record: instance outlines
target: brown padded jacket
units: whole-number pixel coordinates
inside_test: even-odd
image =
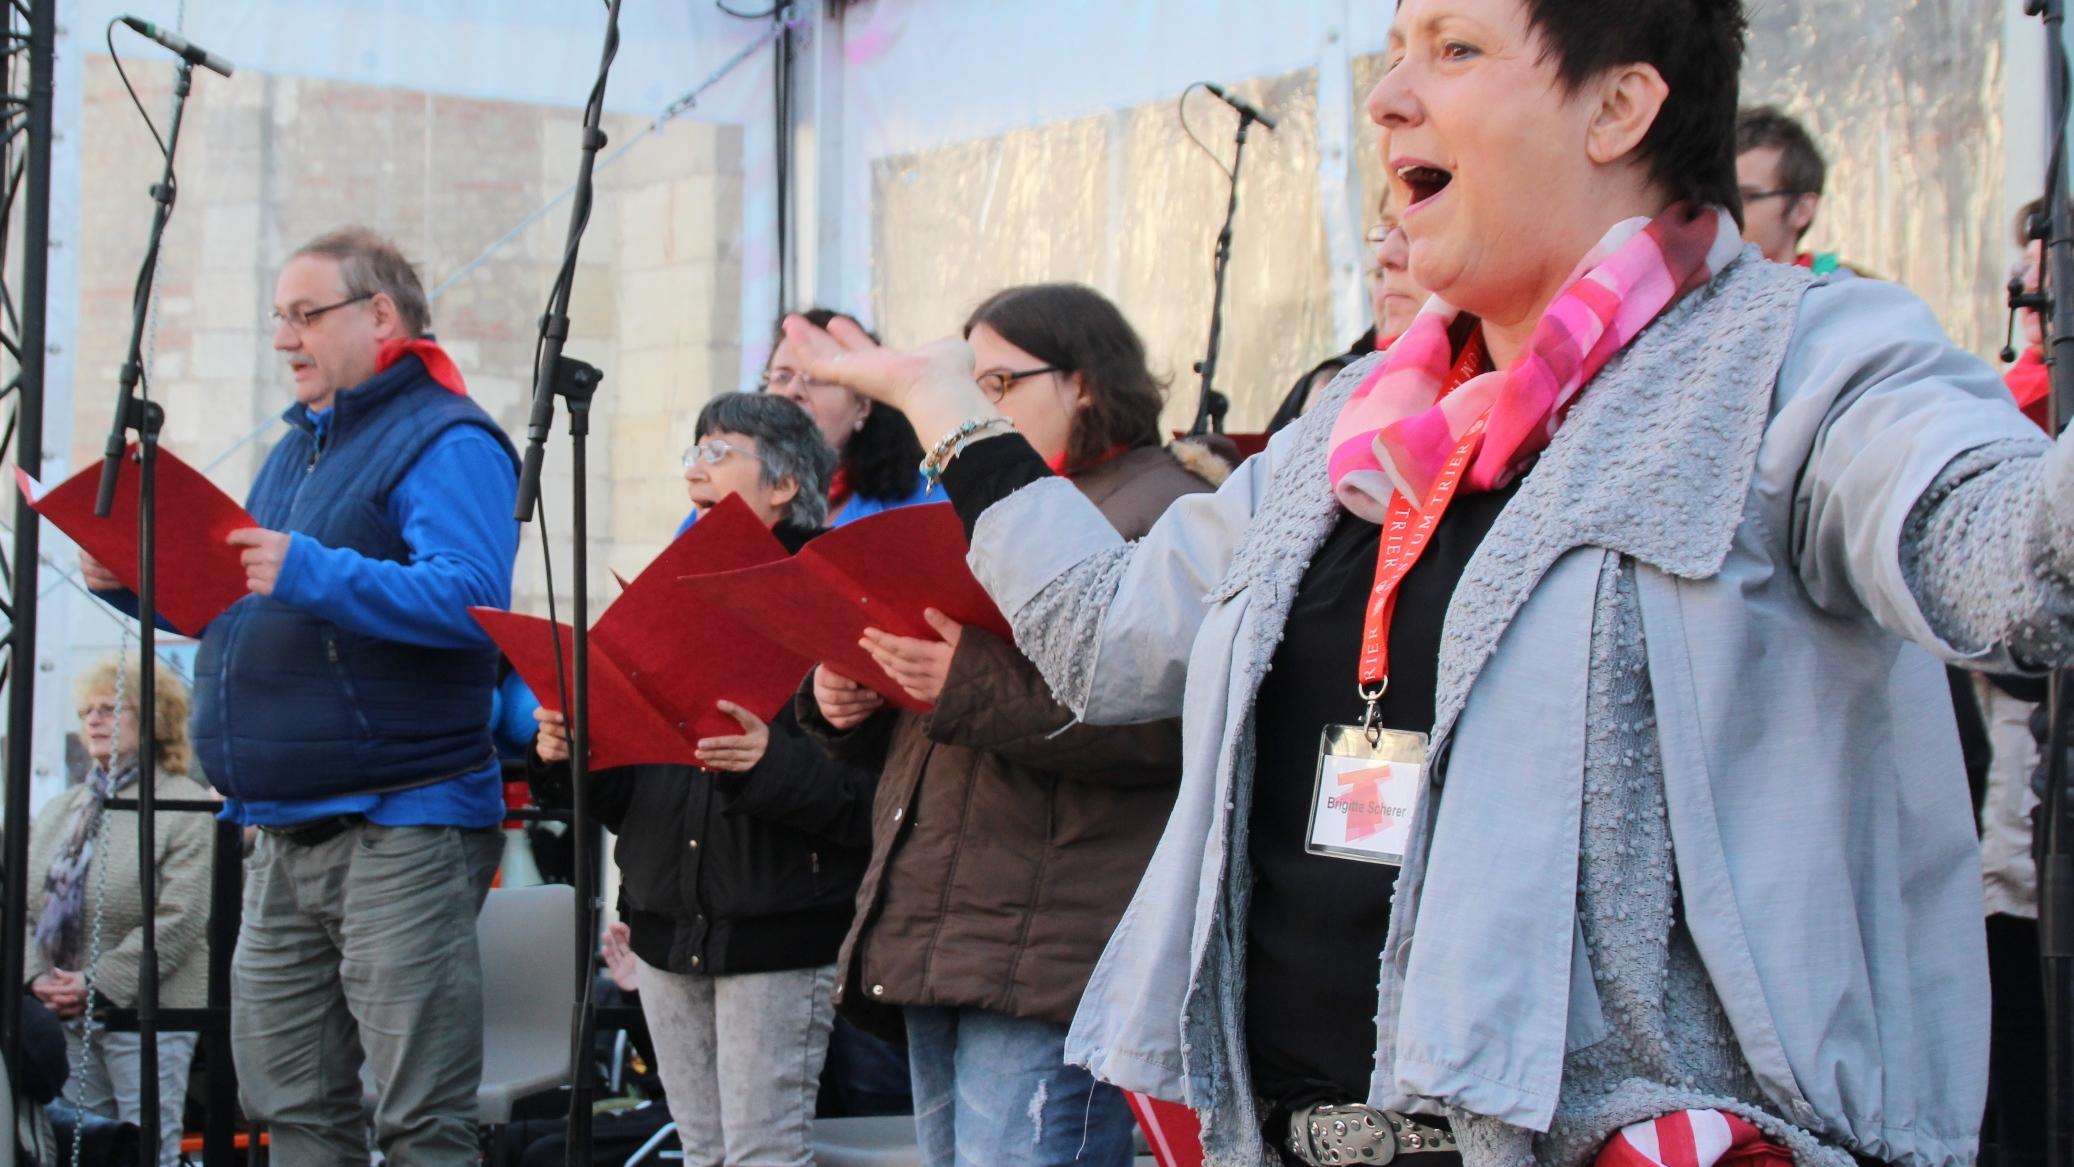
[[[885,712],[845,733],[820,718],[808,682],[795,703],[801,722],[841,759],[883,766],[872,814],[872,852],[858,894],[856,917],[838,958],[837,1000],[846,1017],[883,1037],[903,1038],[900,1005],[974,1006],[1015,1017],[1069,1023],[1094,965],[1144,871],[1171,808],[1181,764],[1179,721],[1099,727],[1078,724],[1014,645],[970,627],[961,638],[939,703],[930,715]],[[1175,498],[1210,488],[1163,449],[1133,449],[1073,480],[1127,539],[1141,538]]]

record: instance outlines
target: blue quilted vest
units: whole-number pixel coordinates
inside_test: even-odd
[[[249,595],[209,624],[195,666],[193,738],[204,775],[219,792],[236,799],[295,800],[417,787],[476,772],[493,757],[489,725],[499,655],[494,648],[454,650],[423,647],[359,634],[270,597]],[[408,562],[411,552],[388,512],[389,495],[432,441],[452,426],[473,425],[493,434],[517,464],[509,440],[479,405],[432,382],[416,356],[407,356],[361,385],[338,394],[321,444],[313,420],[299,403],[283,415],[292,428],[273,450],[253,486],[246,507],[263,528],[306,534],[329,548],[349,548],[372,558]]]

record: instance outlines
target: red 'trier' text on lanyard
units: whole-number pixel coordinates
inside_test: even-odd
[[[1400,492],[1392,494],[1379,548],[1377,572],[1365,616],[1359,679],[1362,695],[1372,703],[1381,696],[1388,679],[1388,636],[1400,585],[1423,553],[1482,438],[1488,418],[1477,418],[1445,463],[1422,507],[1416,507]],[[1443,392],[1452,391],[1482,371],[1484,353],[1480,334],[1471,334]]]

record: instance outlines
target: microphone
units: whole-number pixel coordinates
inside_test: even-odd
[[[119,20],[139,34],[151,40],[192,64],[211,70],[227,78],[232,76],[234,68],[232,63],[201,48],[178,34],[131,15],[122,15]]]
[[[1203,87],[1229,105],[1243,117],[1258,122],[1271,132],[1276,130],[1277,122],[1243,99],[1226,91],[1223,87],[1207,81],[1201,83]]]

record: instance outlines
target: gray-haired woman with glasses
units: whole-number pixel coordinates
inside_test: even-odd
[[[719,707],[741,724],[742,733],[698,741],[699,766],[639,765],[593,773],[591,803],[601,822],[618,835],[615,857],[622,875],[619,909],[638,968],[638,987],[686,1163],[808,1165],[818,1081],[833,1018],[834,965],[868,851],[876,774],[831,760],[803,737],[789,708],[770,723],[725,700]],[[826,483],[836,460],[808,415],[783,399],[752,393],[728,393],[706,404],[683,460],[686,491],[700,514],[732,494],[746,502],[789,550],[796,551],[819,532],[826,515]],[[546,766],[534,778],[542,805],[566,803],[569,748],[561,715],[542,710],[536,752]]]

